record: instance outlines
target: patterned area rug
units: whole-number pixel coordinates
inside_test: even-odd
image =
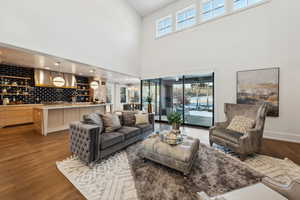
[[[88,167],[81,162],[76,157],[72,157],[60,162],[57,162],[57,167],[66,178],[80,191],[83,196],[89,200],[138,200],[137,193],[135,186],[134,181],[128,161],[126,152],[122,152],[114,155],[96,165],[92,168]]]
[[[74,157],[57,163],[57,167],[84,196],[90,200],[129,200],[133,199],[148,200],[190,200],[197,199],[197,192],[205,191],[209,196],[215,196],[259,182],[263,176],[246,166],[236,159],[219,151],[201,144],[197,159],[189,176],[185,177],[181,173],[150,161],[145,161],[138,156],[140,143],[131,146],[124,151],[108,158],[108,160],[103,161],[92,168],[87,167]]]
[[[262,174],[271,178],[275,181],[281,184],[290,184],[293,180],[298,179],[300,179],[300,166],[295,163],[287,158],[283,159],[280,159],[268,156],[256,154],[254,154],[247,157],[247,159],[242,163],[246,165],[250,168]],[[214,144],[214,148],[224,153],[233,157],[234,158],[239,159],[239,155],[229,149],[219,145]]]
[[[256,155],[252,157],[251,157],[245,161],[246,162],[244,163],[253,169],[271,178],[275,181],[282,184],[288,184],[292,181],[296,179],[300,179],[300,166],[296,164],[292,161],[286,158],[287,159],[279,159],[267,156],[261,155]]]

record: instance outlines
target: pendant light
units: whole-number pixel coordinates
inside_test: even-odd
[[[97,81],[93,81],[90,83],[90,87],[95,90],[99,88],[99,82]]]
[[[61,71],[60,62],[56,62],[55,65],[59,67],[59,72],[58,76],[55,76],[52,81],[54,86],[59,87],[63,87],[65,84],[65,79],[64,79],[62,74]]]

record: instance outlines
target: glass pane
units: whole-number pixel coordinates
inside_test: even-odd
[[[207,13],[204,13],[202,16],[202,20],[204,21],[208,20],[212,18],[212,11],[211,11]]]
[[[204,76],[185,76],[185,92],[184,94],[185,98],[184,100],[185,104],[184,109],[185,107],[185,123],[187,124],[205,126],[209,127],[212,126],[213,112],[213,81],[212,75],[208,75]]]
[[[150,82],[150,96],[152,100],[151,105],[152,103],[152,111],[155,115],[155,119],[158,120],[159,120],[159,80],[157,79],[152,80],[148,81]]]
[[[239,9],[243,8],[247,6],[247,0],[235,0],[234,3],[234,9]]]
[[[163,78],[161,82],[161,120],[163,121],[167,121],[167,115],[172,112],[180,112],[182,115],[183,109],[183,85],[182,76],[180,77],[173,77]]]
[[[248,5],[252,5],[253,4],[258,3],[263,0],[248,0]]]
[[[213,16],[216,16],[214,17],[219,16],[223,14],[224,14],[225,10],[224,7],[220,7],[216,9],[213,11]]]
[[[127,91],[126,87],[121,87],[120,90],[120,103],[127,103],[127,93],[126,95]]]
[[[147,80],[143,80],[142,83],[142,109],[143,111],[147,111],[147,110],[148,105],[147,98],[149,95],[149,81]]]
[[[177,23],[176,26],[177,30],[179,30],[192,26],[196,23],[196,10],[195,8],[191,8],[186,10],[185,10],[177,14],[176,19],[177,19]]]
[[[165,35],[171,32],[172,32],[172,19],[171,17],[167,17],[167,18],[160,20],[157,24],[157,35],[158,37],[161,36]]]
[[[210,0],[209,2],[203,3],[202,8],[202,12],[205,13],[211,10],[212,8],[212,4]]]
[[[107,84],[106,87],[106,103],[113,103],[112,98],[112,87],[113,87],[111,84]]]
[[[214,0],[213,7],[216,8],[223,7],[225,5],[224,0]]]

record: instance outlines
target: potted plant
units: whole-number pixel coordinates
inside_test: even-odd
[[[171,125],[172,123],[172,129],[178,132],[180,128],[181,122],[182,124],[181,113],[177,112],[171,112],[173,113],[169,113],[167,116],[168,121]]]
[[[152,113],[152,97],[150,96],[149,95],[146,99],[146,100],[148,103],[148,113]]]

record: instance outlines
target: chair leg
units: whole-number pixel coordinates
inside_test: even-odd
[[[209,142],[211,147],[213,146],[213,141],[210,140]]]
[[[247,157],[247,155],[245,154],[240,154],[240,159],[241,161],[245,161]]]

